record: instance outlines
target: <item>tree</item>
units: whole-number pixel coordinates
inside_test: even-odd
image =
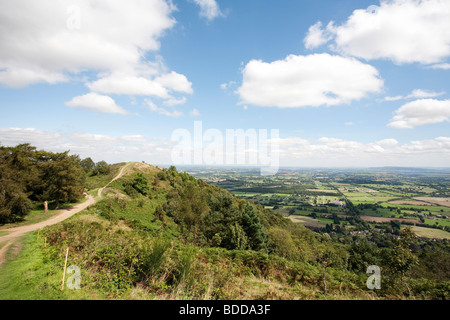
[[[413,253],[409,247],[416,242],[416,236],[409,225],[408,227],[400,231],[400,236],[396,240],[393,248],[388,256],[387,261],[389,267],[395,275],[399,275],[402,282],[405,274],[415,265],[418,263],[418,259]]]
[[[28,196],[35,175],[34,160],[32,156],[36,149],[28,144],[23,144],[16,147],[0,147],[0,223],[6,223],[15,219],[24,217],[32,209],[32,204]]]
[[[295,260],[299,258],[299,252],[298,247],[294,241],[292,235],[292,233],[288,230],[284,228],[278,227],[270,227],[267,232],[268,236],[268,248],[270,253],[292,260]]]
[[[143,195],[147,195],[149,192],[150,191],[149,182],[148,178],[143,174],[138,172],[132,183],[133,188],[137,191]]]
[[[374,244],[369,242],[366,237],[360,237],[353,241],[348,251],[350,252],[349,262],[351,269],[357,271],[361,272],[365,272],[368,266],[373,265],[378,265],[380,260],[379,255],[379,251],[378,247]]]
[[[0,147],[0,222],[12,221],[16,219],[25,216],[32,208],[32,201],[37,201],[54,200],[58,209],[60,201],[74,201],[80,199],[83,193],[84,174],[79,156],[75,155],[69,155],[69,151],[61,153],[55,153],[39,150],[29,144],[21,144],[14,147]]]
[[[78,155],[69,155],[68,151],[61,153],[47,153],[48,159],[40,164],[40,169],[42,173],[41,178],[40,176],[43,186],[43,192],[41,196],[41,200],[54,200],[56,204],[56,209],[59,209],[60,202],[68,202],[75,201],[82,197],[83,193],[84,174],[80,166],[80,161]]]
[[[340,222],[339,218],[337,214],[333,212],[332,216],[333,218],[333,223],[337,225],[341,224],[340,223]]]
[[[95,162],[89,157],[84,159],[80,162],[80,164],[81,168],[87,173],[94,169],[95,167]]]
[[[99,175],[106,175],[110,173],[111,171],[111,169],[107,162],[106,162],[102,160],[96,164],[92,172],[93,177],[94,176]]]
[[[258,216],[253,206],[247,203],[243,212],[242,219],[242,225],[245,232],[248,238],[248,243],[250,248],[255,250],[259,250],[265,248],[266,234],[261,224]]]

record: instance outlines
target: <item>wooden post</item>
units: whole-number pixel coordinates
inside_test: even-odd
[[[39,237],[40,229],[38,229],[37,238],[38,241]]]
[[[67,248],[65,260],[63,275],[61,290],[62,292],[64,288],[65,275],[66,271],[66,269],[67,260],[68,256],[69,248]]]

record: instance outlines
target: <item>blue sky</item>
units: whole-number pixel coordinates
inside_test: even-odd
[[[204,129],[216,129],[224,134],[227,129],[279,129],[280,165],[298,166],[448,166],[450,155],[449,121],[450,117],[450,2],[437,0],[347,1],[198,0],[106,1],[49,1],[18,0],[0,3],[0,144],[7,145],[29,142],[40,148],[53,151],[69,150],[82,156],[110,162],[129,161],[144,161],[155,164],[172,164],[171,152],[176,143],[172,138],[174,131],[181,128],[193,132],[194,121],[201,121]]]

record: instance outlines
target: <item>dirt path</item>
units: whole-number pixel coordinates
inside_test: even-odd
[[[97,197],[100,198],[103,191],[107,186],[116,180],[122,177],[124,174],[125,169],[133,163],[129,163],[122,167],[117,176],[112,179],[107,185],[99,189],[98,192]]]
[[[103,189],[111,183],[116,180],[123,176],[125,169],[130,165],[128,164],[122,167],[118,175],[111,180],[105,187],[99,189],[97,198],[92,197],[91,195],[85,194],[88,199],[84,202],[74,206],[68,209],[62,210],[58,210],[59,214],[48,219],[34,224],[6,229],[1,230],[7,232],[8,234],[0,237],[0,268],[5,259],[6,253],[11,244],[19,237],[29,232],[33,231],[52,225],[56,224],[82,211],[92,204],[95,204],[98,199],[100,199]]]

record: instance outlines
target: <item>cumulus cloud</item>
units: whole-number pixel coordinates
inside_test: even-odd
[[[244,67],[242,85],[237,90],[241,100],[241,104],[250,104],[258,106],[274,106],[282,108],[326,105],[329,106],[349,103],[354,100],[358,100],[371,93],[380,91],[383,86],[383,82],[376,68],[352,58],[331,55],[323,53],[305,56],[299,55],[290,55],[284,59],[269,63],[258,60],[252,60]]]
[[[317,140],[305,139],[295,136],[283,138],[281,137],[269,139],[268,143],[277,143],[281,166],[330,166],[335,167],[366,166],[447,166],[450,159],[450,137],[437,137],[433,139],[416,140],[401,144],[396,139],[388,138],[371,142],[364,142],[349,140],[333,137],[323,137]],[[0,133],[0,144],[7,146],[12,146],[22,143],[30,143],[40,149],[57,152],[69,150],[83,157],[92,157],[95,161],[104,160],[110,163],[129,161],[145,161],[151,164],[171,164],[170,156],[173,149],[180,142],[167,139],[152,139],[139,134],[114,137],[106,135],[82,132],[66,133],[59,133],[31,128],[26,129],[18,128],[1,128]]]
[[[322,29],[322,23],[320,21],[310,27],[304,40],[305,47],[308,49],[313,49],[318,47],[328,42],[333,38],[334,30],[333,22],[330,22],[325,29]]]
[[[450,63],[440,63],[442,64],[437,64],[430,66],[430,68],[435,69],[439,69],[446,70],[450,69]]]
[[[223,15],[223,14],[220,9],[219,6],[215,0],[193,0],[200,8],[200,16],[204,17],[209,20],[212,20],[218,17]]]
[[[343,166],[347,167],[356,166],[364,166],[362,167],[374,166],[446,166],[450,160],[450,137],[439,137],[432,139],[411,141],[407,143],[401,144],[396,140],[391,138],[365,143],[361,142],[330,137],[323,137],[315,141],[303,139],[296,137],[289,137],[285,138],[279,138],[280,154],[280,165],[287,166]]]
[[[178,105],[180,105],[186,103],[187,99],[186,97],[183,97],[179,99],[174,98],[170,98],[170,99],[163,102],[164,105],[171,107]]]
[[[344,24],[322,30],[320,23],[311,27],[305,41],[308,47],[313,48],[323,44],[333,39],[332,47],[335,51],[348,55],[369,60],[374,59],[389,59],[399,64],[406,63],[416,63],[429,64],[440,63],[450,56],[450,2],[438,0],[382,0],[379,7],[372,6],[365,10],[355,10]]]
[[[385,139],[377,141],[376,144],[380,146],[391,147],[396,146],[398,145],[398,141],[395,139],[389,138],[391,139]]]
[[[443,122],[450,120],[450,100],[422,99],[414,101],[405,104],[395,111],[395,114],[388,126],[394,128],[402,129]]]
[[[170,111],[161,107],[159,107],[154,103],[150,100],[146,99],[145,102],[151,112],[155,112],[158,114],[163,115],[169,117],[180,117],[184,115],[182,112],[176,110]]]
[[[402,95],[391,97],[389,96],[384,98],[387,101],[394,101],[406,99],[430,98],[437,97],[446,93],[444,92],[438,92],[430,91],[419,89],[414,89],[409,95],[405,96],[400,96]]]
[[[142,54],[146,51],[159,49],[159,38],[165,30],[172,27],[175,22],[170,16],[171,8],[164,0],[136,1],[130,1],[124,6],[122,1],[114,0],[100,0],[93,3],[87,0],[77,1],[76,11],[67,10],[73,7],[73,1],[63,0],[56,2],[49,0],[36,1],[24,0],[18,0],[13,2],[3,1],[0,4],[0,62],[5,76],[15,71],[17,66],[22,66],[26,70],[31,70],[36,73],[49,71],[58,74],[63,78],[68,73],[74,73],[86,70],[107,70],[128,69],[133,66],[137,66],[142,63]],[[71,28],[68,24],[74,14],[79,20],[79,25],[75,28]]]
[[[138,76],[114,74],[115,75],[110,75],[89,83],[87,85],[90,90],[101,93],[112,94],[139,95],[148,96],[152,96],[164,99],[169,98],[168,90],[158,83],[147,78]]]
[[[127,111],[120,107],[115,102],[111,97],[94,93],[90,93],[75,97],[71,100],[65,103],[68,106],[74,108],[82,108],[87,109],[93,111],[116,114],[127,114]]]
[[[175,25],[176,21],[171,15],[175,8],[168,0],[130,0],[125,3],[120,0],[77,1],[65,0],[56,1],[48,0],[36,1],[28,0],[0,1],[0,84],[11,87],[23,87],[36,83],[54,83],[83,80],[91,91],[100,94],[114,94],[150,96],[162,99],[173,99],[175,93],[193,93],[192,87],[186,76],[166,69],[159,56],[152,61],[151,55],[160,49],[160,40],[164,33]]]
[[[68,149],[69,145],[61,133],[51,132],[43,130],[39,130],[34,128],[0,128],[0,144],[6,146],[13,146],[24,143],[29,143],[35,146],[39,146],[42,148],[46,148],[50,150],[63,151]]]
[[[116,137],[107,135],[82,132],[59,133],[31,128],[26,129],[20,128],[0,128],[0,144],[6,146],[13,146],[23,143],[29,143],[39,149],[55,152],[63,152],[69,150],[73,154],[78,154],[81,158],[90,157],[95,161],[105,160],[109,163],[117,163],[127,161],[145,161],[151,164],[170,164],[170,151],[176,143],[168,139],[151,139],[138,134],[121,136]]]
[[[184,75],[172,71],[172,72],[165,74],[160,76],[155,79],[155,82],[160,84],[165,87],[171,90],[184,93],[191,94],[193,93],[192,84]]]

